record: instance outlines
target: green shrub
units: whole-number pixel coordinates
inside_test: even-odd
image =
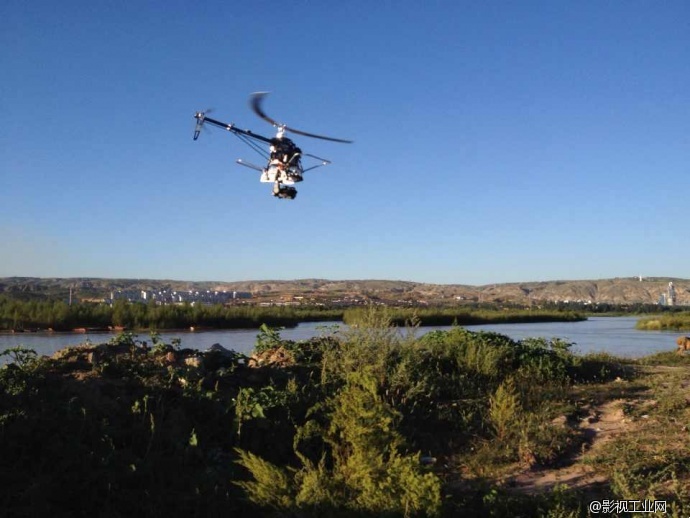
[[[513,380],[509,379],[500,385],[494,394],[490,399],[489,416],[490,421],[494,428],[498,441],[504,442],[518,426],[519,422],[519,416],[521,409],[518,398],[515,392],[515,386]]]
[[[404,440],[395,428],[399,415],[378,396],[376,379],[366,372],[350,374],[345,386],[327,405],[327,425],[315,425],[323,432],[324,450],[320,461],[314,462],[299,452],[299,442],[295,445],[303,465],[301,469],[287,473],[248,454],[242,453],[238,462],[252,474],[253,481],[240,483],[255,504],[273,507],[285,513],[295,512],[296,508],[308,509],[314,512],[324,512],[329,509],[347,510],[350,514],[388,516],[436,516],[441,510],[441,483],[434,474],[423,472],[417,456],[403,453]],[[273,494],[274,479],[278,481],[277,497]]]

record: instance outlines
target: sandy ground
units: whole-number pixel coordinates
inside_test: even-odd
[[[586,440],[581,451],[570,458],[565,459],[558,467],[537,467],[525,468],[509,475],[504,481],[505,486],[519,492],[529,494],[541,493],[559,484],[564,484],[571,488],[595,490],[606,482],[606,478],[602,475],[597,473],[593,467],[585,463],[585,456],[594,454],[606,447],[607,442],[622,433],[629,431],[636,425],[624,416],[623,407],[627,400],[617,399],[589,408],[589,414],[581,420],[578,427],[582,432]]]

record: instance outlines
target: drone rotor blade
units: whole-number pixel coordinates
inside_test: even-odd
[[[201,112],[196,112],[194,116],[196,120],[196,124],[195,124],[193,140],[197,140],[202,130],[208,131],[204,124],[206,115],[213,112],[215,108],[209,108]]]
[[[196,122],[194,130],[193,139],[193,140],[197,140],[201,132],[203,125],[204,118],[203,113],[196,113],[195,116]]]
[[[251,95],[250,101],[250,105],[253,111],[261,118],[275,126],[286,130],[293,133],[313,138],[342,143],[352,143],[352,141],[348,140],[329,137],[306,132],[286,126],[267,116],[262,107],[263,100],[268,94],[268,92],[256,92]]]
[[[250,102],[250,106],[255,113],[261,118],[273,125],[278,127],[282,125],[281,124],[267,116],[263,110],[261,104],[264,98],[270,92],[256,92],[251,95]]]
[[[285,126],[285,129],[293,133],[309,137],[314,138],[330,141],[344,143],[351,143],[354,141],[349,140],[330,137],[314,134],[306,132],[289,127]]]

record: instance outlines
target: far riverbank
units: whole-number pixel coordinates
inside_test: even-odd
[[[35,332],[44,330],[90,332],[124,329],[132,330],[189,329],[257,329],[263,324],[273,327],[292,327],[305,322],[342,321],[350,326],[366,318],[373,308],[385,308],[386,318],[396,325],[404,325],[409,322],[422,325],[472,325],[496,323],[579,321],[587,318],[582,314],[566,310],[492,309],[472,307],[406,307],[372,306],[341,307],[276,305],[272,306],[241,306],[173,304],[161,305],[117,301],[114,305],[100,304],[80,304],[68,305],[58,302],[25,302],[0,298],[0,330],[20,332]]]
[[[591,317],[586,320],[575,322],[521,323],[501,323],[467,326],[468,330],[494,332],[506,335],[515,341],[535,337],[548,338],[558,338],[574,344],[573,351],[578,353],[605,352],[616,355],[635,358],[664,351],[675,351],[677,333],[673,331],[641,331],[635,329],[636,317]],[[251,354],[259,333],[259,329],[237,329],[233,330],[168,330],[160,332],[160,338],[168,344],[175,338],[181,339],[181,347],[204,350],[216,343],[244,354]],[[80,334],[56,333],[20,333],[0,335],[0,351],[13,347],[21,346],[33,349],[40,355],[51,355],[63,348],[88,341],[95,344],[107,342],[117,333],[94,333]],[[302,323],[280,331],[281,337],[287,340],[304,340],[325,334],[347,332],[348,326],[339,321]],[[449,330],[453,326],[422,326],[416,329],[417,336],[435,330]],[[150,341],[149,331],[133,332],[141,341]]]

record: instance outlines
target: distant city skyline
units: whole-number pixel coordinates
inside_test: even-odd
[[[443,284],[485,285],[495,283],[649,276],[690,277],[684,246],[688,234],[685,196],[690,180],[690,71],[688,66],[690,3],[676,0],[665,2],[477,2],[320,3],[229,3],[216,0],[199,5],[176,2],[110,5],[74,0],[58,3],[41,0],[1,4],[0,62],[5,72],[0,88],[6,123],[0,127],[0,276],[135,278],[234,281],[257,279],[386,279]],[[304,152],[331,159],[332,165],[306,173],[295,201],[274,199],[256,172],[235,165],[237,157],[261,164],[261,158],[231,134],[212,127],[193,142],[194,112],[212,107],[214,117],[271,137],[274,129],[252,113],[246,102],[254,91],[271,91],[264,108],[276,119],[303,130],[355,140],[353,144],[340,144],[291,135]]]
[[[432,282],[409,278],[364,278],[308,277],[283,278],[277,277],[233,279],[223,279],[202,277],[194,278],[152,277],[95,276],[25,275],[7,275],[0,276],[0,280],[14,278],[37,279],[55,279],[80,281],[89,280],[118,281],[153,281],[158,282],[197,283],[216,284],[220,286],[224,284],[230,285],[235,284],[275,282],[296,282],[312,280],[316,281],[339,282],[375,281],[386,282],[401,282],[418,284],[456,285],[479,286],[486,286],[502,284],[527,284],[545,282],[572,281],[576,282],[613,280],[618,279],[632,279],[641,282],[650,281],[654,282],[671,280],[676,281],[683,281],[690,280],[690,276],[684,277],[665,275],[652,275],[648,276],[630,275],[616,275],[608,277],[596,277],[586,278],[564,277],[548,279],[544,278],[536,278],[476,284],[461,282]]]

